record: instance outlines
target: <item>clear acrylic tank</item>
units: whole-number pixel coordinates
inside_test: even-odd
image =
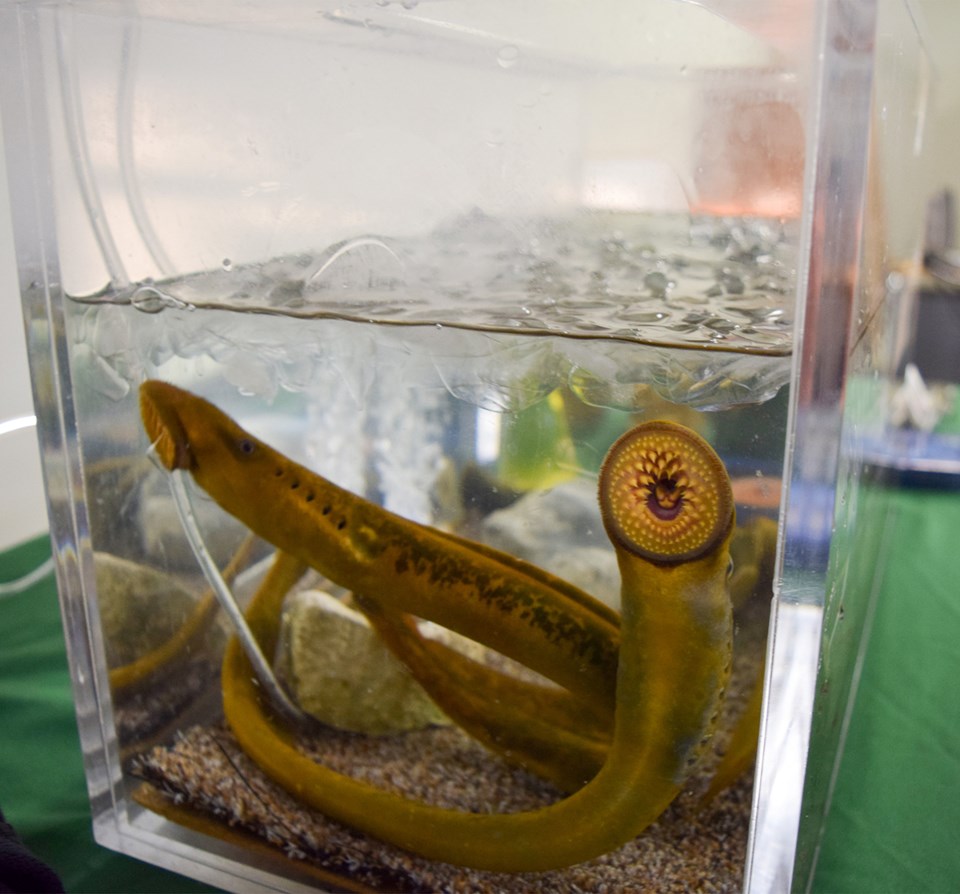
[[[564,890],[783,889],[810,864],[797,833],[824,595],[841,592],[858,477],[862,413],[875,418],[909,328],[925,185],[918,174],[927,76],[923,47],[908,5],[881,3],[597,2],[114,3],[0,2],[3,121],[22,292],[58,577],[97,839],[105,845],[233,890]],[[619,474],[659,523],[713,518],[714,540],[663,560],[633,544],[610,507]],[[266,670],[253,671],[215,599],[217,576],[197,560],[223,569],[262,642]],[[667,420],[638,461],[603,460],[620,436],[651,420]],[[717,636],[700,635],[705,610],[642,609],[656,591],[677,603],[721,594]],[[815,840],[824,783],[808,778],[804,840]],[[290,582],[263,575],[279,548],[312,566],[281,558]],[[840,667],[856,632],[824,642]],[[727,470],[687,456],[709,442]],[[520,593],[521,608],[504,608],[500,592]]]

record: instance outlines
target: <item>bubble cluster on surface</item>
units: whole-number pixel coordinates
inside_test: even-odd
[[[559,385],[569,385],[586,403],[628,409],[643,402],[650,388],[666,399],[706,409],[762,401],[788,381],[795,285],[795,240],[778,221],[583,213],[565,220],[499,220],[475,211],[421,238],[391,239],[368,235],[337,243],[320,252],[280,258],[259,264],[217,263],[216,269],[165,281],[140,283],[122,292],[105,292],[85,301],[96,306],[80,340],[121,379],[130,379],[171,359],[206,357],[234,372],[237,388],[268,397],[278,389],[307,390],[318,371],[337,363],[343,342],[354,337],[377,344],[404,375],[428,373],[454,396],[487,409],[514,410],[531,405]]]

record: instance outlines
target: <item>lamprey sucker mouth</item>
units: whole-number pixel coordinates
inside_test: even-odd
[[[726,470],[712,449],[690,430],[678,424],[665,421],[653,421],[637,427],[623,435],[611,448],[603,464],[599,494],[602,517],[609,537],[616,547],[660,565],[688,562],[710,552],[729,535],[734,525],[733,498]]]

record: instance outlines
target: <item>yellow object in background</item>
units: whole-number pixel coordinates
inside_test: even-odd
[[[519,412],[505,416],[501,434],[500,451],[497,468],[497,479],[500,484],[515,491],[525,491],[535,489],[547,489],[575,477],[579,468],[567,418],[564,395],[561,389],[556,389],[543,400]]]

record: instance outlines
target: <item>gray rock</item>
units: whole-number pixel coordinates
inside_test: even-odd
[[[618,611],[620,607],[620,575],[615,553],[609,548],[586,546],[559,551],[545,556],[541,565],[552,573],[576,586]]]
[[[278,665],[290,692],[302,709],[326,724],[349,731],[379,735],[450,723],[406,669],[384,646],[363,616],[324,591],[306,590],[292,596],[284,614]]]
[[[614,553],[604,530],[598,506],[595,482],[576,479],[545,491],[531,491],[508,507],[491,513],[482,523],[481,537],[488,544],[531,562],[565,579],[615,608],[619,607],[620,577]]]
[[[509,506],[491,513],[482,523],[482,538],[491,545],[532,561],[538,556],[557,551],[563,546],[604,546],[608,544],[601,520],[597,501],[596,486],[592,481],[574,480],[545,491],[531,491]]]
[[[116,667],[128,664],[165,642],[181,627],[195,606],[195,597],[171,577],[152,568],[103,552],[95,552],[94,559],[99,613],[109,667]]]
[[[160,489],[153,493],[146,487],[140,499],[138,524],[141,532],[143,553],[150,560],[173,569],[195,572],[198,566],[192,547],[186,537],[173,499],[168,490]],[[223,511],[209,498],[202,496],[192,499],[194,512],[204,537],[204,543],[221,568],[227,563],[247,533],[246,527]]]

